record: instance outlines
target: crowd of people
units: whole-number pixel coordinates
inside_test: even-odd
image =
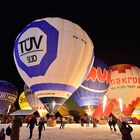
[[[117,131],[116,127],[117,125],[122,136],[122,140],[132,140],[131,131],[132,133],[133,129],[127,122],[115,117],[115,116],[111,114],[110,116],[106,118],[107,121],[111,131]],[[23,121],[21,116],[14,116],[12,121],[10,125],[7,128],[7,129],[2,128],[0,131],[0,140],[5,140],[5,135],[9,136],[10,138],[10,140],[19,140],[20,138],[20,127],[22,127]],[[33,131],[35,126],[39,127],[38,128],[38,139],[41,139],[42,134],[42,130],[45,130],[45,121],[43,117],[39,117],[41,118],[37,121],[37,119],[35,115],[34,115],[28,120],[27,127],[28,129],[29,127],[29,138],[27,139],[31,139],[33,135]],[[87,116],[83,116],[85,117],[81,117],[80,122],[81,122],[81,126],[84,126],[85,123],[87,128],[91,122],[93,125],[93,127],[97,127],[98,120],[95,118],[91,118]],[[65,125],[63,118],[64,117],[60,117],[60,129],[64,129]]]
[[[45,121],[44,123],[44,119],[42,116],[37,124],[37,121],[36,116],[32,116],[32,117],[29,121],[27,125],[27,128],[29,125],[30,133],[29,139],[31,139],[33,134],[33,130],[35,125],[38,126],[38,133],[39,131],[38,136],[40,140],[41,137],[41,133],[44,128],[45,131],[45,124],[44,126]]]
[[[3,127],[1,130],[0,133],[0,140],[5,140],[5,135],[10,136],[10,140],[19,140],[20,136],[20,127],[22,127],[22,122],[23,124],[22,119],[22,117],[20,116],[14,116],[11,123],[13,124],[9,124],[7,128],[6,127],[6,131]]]
[[[121,118],[116,118],[111,112],[111,114],[108,118],[108,122],[110,129],[110,130],[115,132],[116,130],[116,124],[118,126],[119,130],[120,131],[122,136],[122,140],[132,140],[131,131],[132,133],[133,129],[129,124],[130,123],[128,123]],[[113,125],[113,129],[112,127]]]
[[[6,127],[6,131],[4,128],[1,129],[0,134],[0,140],[5,140],[5,135],[9,136],[10,138],[10,140],[19,140],[20,138],[20,127],[22,127],[23,122],[22,117],[17,115],[18,116],[14,116],[12,120],[11,124],[9,124],[7,128]],[[27,128],[29,128],[29,138],[27,139],[31,139],[33,134],[33,130],[35,125],[38,126],[38,139],[41,139],[42,130],[44,129],[45,131],[45,122],[43,117],[40,117],[39,121],[37,123],[37,119],[35,115],[32,115],[27,124]]]
[[[116,132],[117,130],[116,128],[117,126],[122,136],[122,140],[132,140],[131,131],[132,133],[133,129],[126,121],[121,118],[116,118],[112,113],[108,116],[110,117],[105,117],[106,120],[109,126],[110,130]],[[84,126],[84,124],[87,126],[89,126],[89,123],[92,123],[93,125],[93,127],[97,127],[98,120],[95,118],[91,117],[91,118],[87,116],[82,116],[80,120],[81,126]]]

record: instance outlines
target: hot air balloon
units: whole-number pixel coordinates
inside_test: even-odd
[[[68,110],[71,116],[72,114],[74,116],[76,114],[80,116],[81,116],[85,114],[85,112],[73,99],[71,95],[66,101],[64,104],[64,105]]]
[[[47,112],[48,113],[45,107],[42,103],[35,95],[25,83],[24,86],[24,90],[25,96],[32,109],[33,110],[37,110],[39,112],[40,116],[46,116]]]
[[[18,93],[18,92],[17,88],[13,84],[6,81],[0,81],[0,112],[4,114],[6,114],[8,111],[9,113],[10,107],[13,103],[14,104],[17,99]]]
[[[105,94],[109,85],[109,81],[108,81],[110,77],[109,73],[109,69],[106,63],[101,60],[97,58],[95,58],[94,64],[85,80],[81,85],[72,95],[72,97],[76,103],[84,109],[86,113],[90,116],[92,115],[95,109],[98,105],[100,102],[100,101]]]
[[[131,117],[136,119],[138,122],[136,123],[139,123],[140,125],[140,101],[137,106],[135,108],[131,115]],[[138,120],[139,120],[139,121],[138,121]]]
[[[15,41],[14,50],[14,58],[16,66],[22,78],[27,85],[32,91],[40,100],[45,106],[47,110],[51,113],[55,113],[58,107],[60,107],[71,95],[79,86],[83,81],[88,73],[94,61],[94,47],[92,42],[90,38],[84,30],[78,25],[68,20],[57,17],[47,17],[49,18],[39,19],[34,21],[25,27],[18,36]]]
[[[67,108],[63,105],[59,107],[57,111],[60,115],[64,117],[65,116],[69,116],[70,115]]]
[[[20,95],[18,99],[19,106],[21,110],[32,110],[32,109],[25,96],[24,90]]]
[[[118,117],[122,115],[126,116],[130,116],[132,113],[137,104],[140,102],[140,70],[138,67],[131,64],[119,64],[111,66],[110,65],[110,70],[111,78],[109,87],[107,93],[107,95],[110,100],[114,106],[114,108],[112,112],[117,117]]]
[[[140,120],[140,102],[135,108],[132,114],[131,113],[131,117],[135,117]]]

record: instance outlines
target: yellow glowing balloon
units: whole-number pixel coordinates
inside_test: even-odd
[[[27,100],[26,99],[24,92],[22,92],[19,97],[18,102],[21,110],[31,110],[32,109]]]

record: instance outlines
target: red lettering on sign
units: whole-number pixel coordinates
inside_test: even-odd
[[[92,67],[86,79],[86,80],[90,80],[90,78],[93,82],[94,81],[97,79],[101,82],[102,82],[102,83],[106,81],[106,83],[110,83],[109,82],[111,78],[110,79],[110,75],[109,71],[104,68],[102,72],[102,70],[99,66],[97,69],[94,67]]]

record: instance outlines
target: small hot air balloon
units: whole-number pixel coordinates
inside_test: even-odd
[[[16,66],[22,78],[27,85],[31,90],[40,100],[43,103],[50,113],[55,113],[58,107],[60,107],[71,95],[79,86],[83,81],[88,73],[94,61],[94,47],[92,42],[90,38],[84,30],[78,25],[68,20],[57,17],[47,17],[49,18],[39,19],[34,21],[26,26],[21,32],[18,36],[15,41],[14,50],[14,58]]]
[[[18,93],[18,92],[17,88],[13,84],[6,81],[0,81],[0,112],[5,114],[6,112],[7,114],[7,110],[9,113],[9,107],[13,104],[14,104],[17,99]]]
[[[26,98],[24,91],[20,94],[20,95],[18,99],[19,106],[21,110],[32,110],[32,109]]]
[[[136,119],[140,120],[140,101],[137,106],[135,108],[131,115],[132,118],[136,118]],[[139,123],[140,123],[140,122],[139,121]]]
[[[33,110],[37,110],[39,112],[40,116],[46,116],[47,112],[48,113],[45,107],[42,103],[35,95],[25,83],[24,86],[24,90],[25,96],[32,109]]]
[[[110,72],[111,78],[109,86],[107,93],[107,96],[111,101],[114,106],[114,108],[112,112],[117,117],[121,116],[122,115],[127,116],[131,116],[132,113],[136,106],[140,101],[140,70],[138,67],[131,64],[119,64],[111,66],[110,67]]]
[[[98,105],[105,94],[108,88],[109,84],[110,75],[109,74],[109,68],[106,63],[101,60],[97,58],[95,58],[94,64],[85,80],[81,85],[72,95],[72,97],[77,104],[82,107],[89,116],[92,115],[95,109]]]

